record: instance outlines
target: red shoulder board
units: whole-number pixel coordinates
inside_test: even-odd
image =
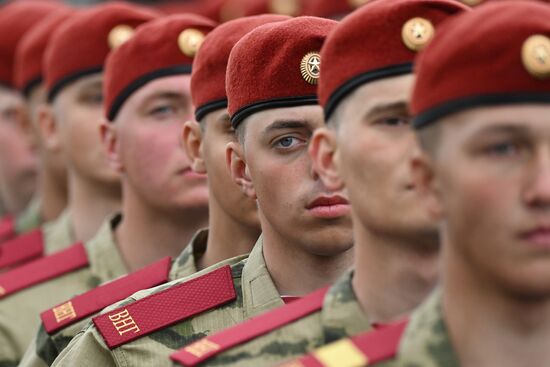
[[[44,252],[43,234],[40,228],[21,235],[0,245],[0,269],[10,267],[33,260],[42,256]]]
[[[15,237],[16,236],[15,227],[15,222],[12,216],[6,216],[0,219],[0,243],[11,239]]]
[[[79,243],[56,253],[21,266],[0,275],[0,299],[32,286],[42,283],[88,265],[88,259],[83,243]]]
[[[186,366],[194,366],[207,360],[216,355],[233,347],[244,343],[313,313],[321,309],[325,295],[329,288],[323,288],[301,299],[285,305],[274,310],[269,311],[242,323],[210,336],[204,338],[185,347],[174,353],[170,356],[172,360]]]
[[[371,365],[385,361],[391,358],[395,357],[401,337],[407,325],[407,321],[403,321],[361,334],[351,338],[346,338],[319,348],[313,352],[307,355],[295,360],[281,364],[280,367],[354,367]]]
[[[50,334],[55,333],[87,317],[100,311],[106,307],[118,301],[125,299],[140,290],[153,287],[167,282],[169,278],[169,272],[171,265],[171,257],[166,257],[159,261],[143,268],[137,271],[107,283],[73,298],[40,314],[46,331]]]
[[[206,274],[144,298],[130,304],[93,318],[93,322],[111,350],[114,348],[199,314],[236,299],[236,295],[230,266],[225,266]]]

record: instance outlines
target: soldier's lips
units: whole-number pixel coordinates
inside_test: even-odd
[[[179,171],[179,174],[187,178],[196,179],[206,179],[207,177],[206,175],[195,172],[190,168],[186,168]]]
[[[539,248],[543,248],[550,249],[550,226],[546,225],[542,226],[539,226],[534,229],[527,232],[522,233],[520,237],[527,242],[533,246]]]
[[[335,218],[342,217],[350,213],[350,206],[348,200],[338,195],[332,196],[321,196],[309,203],[306,207],[310,214],[316,217],[323,218]]]

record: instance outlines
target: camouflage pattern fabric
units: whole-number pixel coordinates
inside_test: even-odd
[[[75,243],[76,239],[73,232],[70,217],[68,211],[66,210],[55,220],[45,224],[42,227],[44,242],[44,250],[46,255],[62,250]]]
[[[199,315],[110,350],[95,327],[91,324],[77,335],[55,361],[53,366],[137,366],[150,367],[172,366],[169,355],[180,348],[196,340],[239,323],[251,317],[283,305],[281,298],[267,270],[263,256],[262,238],[260,237],[248,259],[239,262],[231,266],[234,286],[237,294],[237,299],[219,307],[205,312]],[[207,269],[189,278],[170,283],[145,291],[139,292],[127,300],[108,308],[107,311],[124,305],[206,273],[212,269]],[[151,312],[163,312],[160,310],[151,310]]]
[[[127,271],[114,241],[113,230],[120,220],[120,215],[105,222],[95,237],[85,244],[89,262],[89,266],[72,272],[26,289],[0,300],[0,366],[10,366],[18,364],[39,326],[40,320],[38,316],[41,312],[78,294],[93,288],[102,283],[124,275]]]
[[[39,227],[42,223],[41,212],[40,214],[41,206],[41,201],[35,197],[31,201],[24,211],[16,218],[15,227],[16,233],[20,234],[25,233],[29,231]]]

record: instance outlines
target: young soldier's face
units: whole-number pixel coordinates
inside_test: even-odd
[[[410,124],[411,119],[408,112],[408,103],[414,76],[406,75],[372,82],[360,87],[342,102],[331,121],[331,130],[325,129],[325,140],[322,144],[330,146],[327,150],[333,152],[332,160],[335,167],[328,167],[346,186],[357,224],[373,232],[422,243],[424,239],[437,243],[437,231],[435,221],[430,217],[425,203],[415,188],[410,165],[412,157],[419,149]]]
[[[187,121],[184,131],[184,139],[187,151],[193,158],[193,169],[200,173],[208,173],[209,180],[210,194],[226,215],[230,217],[236,222],[252,227],[257,230],[260,226],[258,217],[256,201],[245,195],[233,181],[226,163],[226,147],[228,143],[237,141],[234,129],[233,130],[227,110],[223,108],[209,113],[204,117],[200,124],[195,121]]]
[[[255,196],[259,205],[263,231],[275,231],[290,242],[299,244],[308,252],[323,256],[336,255],[352,247],[352,239],[350,210],[346,194],[342,191],[333,191],[324,186],[313,166],[307,151],[309,142],[314,130],[324,125],[322,110],[320,106],[302,106],[300,107],[272,109],[256,113],[246,119],[243,150],[243,155],[251,185],[250,194]]]
[[[21,210],[27,201],[32,195],[35,189],[36,169],[36,159],[32,151],[22,128],[23,124],[22,120],[27,118],[24,109],[24,103],[21,97],[16,93],[0,87],[0,193],[6,206],[10,210]]]
[[[549,121],[550,107],[541,105],[517,105],[511,106],[477,108],[453,115],[437,122],[440,129],[432,157],[417,165],[434,199],[434,212],[440,214],[449,244],[445,250],[446,266],[460,267],[478,283],[513,297],[547,297],[550,293],[550,126]]]
[[[119,174],[107,164],[107,156],[103,148],[100,137],[100,126],[102,121],[103,111],[102,75],[97,74],[80,78],[63,89],[56,97],[53,102],[53,109],[58,128],[69,168],[75,171],[81,176],[103,185],[107,184],[115,186],[119,184]]]
[[[208,199],[207,176],[192,171],[190,160],[181,145],[181,134],[185,121],[193,117],[193,111],[190,95],[190,78],[187,74],[156,79],[150,82],[130,96],[121,109],[112,127],[116,130],[115,152],[120,164],[119,168],[128,184],[135,192],[152,205],[163,209],[200,208],[207,206]]]

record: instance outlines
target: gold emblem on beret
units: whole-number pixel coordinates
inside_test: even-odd
[[[269,9],[271,13],[292,16],[299,16],[301,8],[300,0],[271,0],[269,3]]]
[[[191,58],[195,56],[203,42],[205,37],[204,33],[196,29],[188,28],[180,33],[178,37],[178,44],[181,51],[187,56]]]
[[[550,77],[550,40],[547,36],[541,35],[531,35],[524,43],[522,49],[522,61],[527,71],[536,78],[542,79]]]
[[[402,39],[407,48],[413,51],[419,51],[424,48],[426,44],[430,41],[433,36],[435,32],[432,23],[428,20],[424,18],[417,17],[413,18],[406,22],[402,28]]]
[[[315,52],[310,52],[303,57],[301,61],[300,70],[301,70],[301,74],[305,81],[312,85],[316,85],[318,81],[320,74],[320,67],[321,59],[319,53]]]
[[[469,6],[472,7],[476,6],[483,2],[483,0],[461,0],[464,4]]]
[[[115,49],[117,48],[130,39],[133,35],[135,31],[131,26],[125,25],[117,25],[109,32],[108,37],[108,44],[111,49]]]
[[[348,0],[348,4],[353,8],[358,8],[363,5],[370,1],[371,0]]]

